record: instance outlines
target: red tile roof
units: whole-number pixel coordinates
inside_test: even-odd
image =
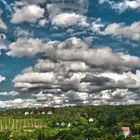
[[[130,132],[130,128],[128,127],[121,127],[122,131],[125,131]]]

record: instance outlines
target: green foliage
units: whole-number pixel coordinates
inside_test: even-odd
[[[47,140],[47,136],[46,138],[45,134],[41,133],[37,136],[37,140]]]
[[[3,131],[5,132],[0,132],[0,140],[9,140],[10,136],[10,131]]]
[[[57,139],[64,140],[117,140],[140,140],[140,105],[133,105],[128,106],[78,106],[58,108],[51,108],[54,114],[48,115],[47,113],[50,108],[37,108],[39,109],[34,108],[30,109],[28,108],[24,109],[20,109],[8,110],[0,113],[0,140],[53,140]],[[131,131],[131,136],[124,138],[121,128],[122,126],[126,126],[130,127]],[[24,115],[27,110],[29,113],[33,112],[33,114],[28,115]],[[42,111],[46,112],[45,115],[41,114]],[[92,121],[88,120],[92,117]]]

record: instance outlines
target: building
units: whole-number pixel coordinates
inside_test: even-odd
[[[63,123],[62,121],[61,126],[65,126],[66,125],[64,121]]]
[[[95,120],[93,118],[89,118],[89,122],[93,122]]]
[[[47,113],[48,115],[52,115],[53,113],[50,109]]]
[[[58,122],[57,121],[55,125],[58,126],[61,124]]]
[[[26,111],[24,114],[25,115],[29,115],[29,112]]]
[[[34,112],[33,111],[29,114],[34,115]]]
[[[71,127],[71,123],[68,123],[67,127]]]
[[[45,112],[43,110],[41,114],[44,115],[45,115]]]
[[[130,128],[128,127],[121,127],[121,131],[122,130],[125,137],[128,137],[131,133]]]

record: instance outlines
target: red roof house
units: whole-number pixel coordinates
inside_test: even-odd
[[[122,130],[125,137],[128,137],[129,136],[131,132],[129,127],[121,127],[121,131]]]

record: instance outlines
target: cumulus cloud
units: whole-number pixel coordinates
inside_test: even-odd
[[[91,26],[92,31],[96,33],[100,33],[101,32],[101,28],[102,28],[105,26],[102,22],[101,24],[101,19],[99,18],[97,19],[96,20],[92,22],[92,28]]]
[[[13,80],[17,82],[21,82],[32,83],[30,82],[35,83],[47,83],[48,81],[48,83],[55,80],[55,74],[51,72],[47,73],[40,73],[34,72],[31,72],[27,73],[22,74],[24,75],[19,75]]]
[[[37,29],[43,30],[45,26],[47,30],[51,26],[49,30],[52,33],[55,29],[59,32],[59,27],[66,29],[72,36],[80,36],[85,39],[82,39],[74,37],[61,41],[55,40],[45,40],[33,37],[33,33],[28,31],[28,28],[19,26],[15,28],[14,35],[18,39],[9,43],[8,47],[5,47],[3,42],[6,40],[6,36],[3,34],[0,35],[0,50],[9,48],[8,49],[6,54],[13,57],[25,57],[23,56],[31,57],[35,56],[37,60],[36,64],[23,69],[20,73],[16,75],[12,82],[17,91],[10,91],[0,92],[0,96],[4,96],[5,99],[9,97],[15,100],[0,100],[0,106],[3,108],[37,107],[50,106],[59,106],[81,104],[133,104],[139,103],[140,80],[140,71],[138,70],[134,73],[131,71],[140,66],[140,58],[126,53],[115,51],[108,46],[92,47],[92,42],[94,39],[93,34],[104,35],[109,35],[125,37],[135,41],[140,41],[140,21],[135,22],[130,25],[126,25],[125,23],[113,23],[107,26],[102,22],[100,18],[97,19],[86,16],[88,8],[88,0],[23,0],[12,3],[9,7],[14,10],[11,17],[11,23],[17,23],[27,22],[31,24],[38,23],[37,27],[34,31]],[[126,0],[118,2],[115,2],[111,0],[99,0],[100,5],[106,2],[111,5],[113,9],[123,12],[127,9],[139,9],[139,0]],[[0,29],[7,29],[7,27],[0,17]],[[26,94],[30,94],[27,99],[22,99],[19,97],[23,97],[19,92],[25,92]],[[0,82],[4,81],[6,77],[0,76]],[[41,35],[35,33],[35,36],[43,36]],[[84,37],[80,35],[84,33]]]
[[[49,41],[45,44],[43,48],[45,57],[43,59],[39,59],[37,63],[32,67],[28,67],[15,77],[13,80],[15,87],[22,91],[27,91],[33,93],[33,97],[36,101],[40,103],[44,103],[44,102],[48,105],[66,105],[83,104],[87,103],[92,104],[107,104],[107,102],[110,104],[121,104],[123,101],[125,104],[134,103],[137,99],[138,93],[134,92],[139,89],[140,85],[140,72],[132,73],[131,70],[134,67],[140,65],[140,60],[138,57],[123,53],[119,53],[113,52],[111,48],[107,47],[89,48],[86,42],[78,38],[71,38],[62,42],[58,41]],[[131,98],[133,102],[129,102],[129,98]],[[110,93],[106,92],[110,90]]]
[[[122,23],[113,23],[107,26],[103,32],[100,32],[104,35],[108,35],[121,36],[134,40],[139,41],[140,39],[140,22],[138,21],[139,22],[135,22],[130,25],[126,25]]]
[[[19,23],[24,22],[35,23],[38,19],[42,18],[45,12],[45,10],[39,6],[37,5],[26,5],[28,6],[23,6],[21,9],[17,8],[16,9],[12,16],[11,22],[14,23]]]
[[[120,74],[114,73],[103,73],[100,75],[111,79],[114,81],[114,87],[115,85],[117,86],[121,86],[127,88],[139,88],[140,86],[140,79],[139,81],[140,76],[140,72],[138,69],[136,72],[136,74],[135,74],[131,72],[124,73]]]
[[[138,93],[137,92],[135,93],[126,89],[117,89],[115,90],[104,90],[98,93],[88,94],[89,93],[79,92],[69,91],[65,93],[59,94],[55,94],[40,92],[37,94],[32,94],[32,98],[25,99],[19,98],[17,98],[13,100],[0,101],[0,107],[3,108],[23,108],[30,107],[28,108],[37,107],[43,107],[52,106],[59,107],[72,105],[79,104],[88,104],[101,105],[105,104],[118,105],[123,104],[121,105],[131,104],[135,104],[139,103]]]
[[[122,104],[122,105],[126,104],[124,105],[129,104],[135,104],[139,102],[138,94],[128,90],[129,89],[117,89],[115,90],[104,90],[102,91],[97,95],[95,97],[94,103],[101,105],[99,104],[111,104],[118,105]]]
[[[61,13],[57,15],[52,19],[52,24],[62,27],[66,27],[70,26],[77,25],[84,27],[88,27],[89,25],[86,21],[86,17],[83,16],[75,13]]]
[[[0,108],[22,108],[31,107],[29,108],[36,107],[41,107],[43,104],[38,103],[35,99],[27,99],[17,98],[13,100],[1,101],[0,102]]]
[[[53,43],[48,43],[49,47],[46,47],[46,56],[55,61],[80,61],[84,62],[88,65],[92,67],[98,67],[106,69],[117,70],[127,70],[131,68],[140,64],[140,60],[138,57],[129,55],[127,54],[120,53],[116,53],[112,52],[112,49],[108,47],[92,48],[93,49],[87,48],[80,48],[79,44],[77,44],[77,47],[73,47],[73,45],[66,45],[65,48],[62,48],[63,44],[65,44],[67,41],[65,43],[61,43],[58,45],[57,45]]]
[[[26,38],[20,38],[15,42],[11,43],[9,46],[10,51],[6,54],[13,56],[20,56],[18,57],[27,56],[33,56],[39,53],[45,53],[43,54],[51,60],[56,61],[73,61],[71,62],[78,61],[83,62],[91,67],[97,68],[101,68],[119,71],[122,70],[128,70],[135,66],[137,66],[140,64],[140,60],[138,57],[129,55],[129,54],[118,53],[114,53],[111,48],[107,47],[92,48],[88,48],[88,46],[85,42],[80,39],[74,37],[66,40],[64,42],[54,41],[44,42],[40,39]]]
[[[30,38],[19,38],[14,42],[9,45],[9,47],[10,51],[6,53],[8,54],[6,55],[15,56],[20,56],[18,57],[27,56],[33,56],[37,54],[37,53],[41,53],[43,50],[42,48],[44,45],[41,39],[37,39],[36,37],[36,39]]]
[[[55,25],[61,27],[67,27],[71,26],[76,25],[84,27],[88,27],[90,25],[87,23],[87,19],[86,16],[82,15],[87,11],[88,5],[88,0],[75,0],[77,1],[65,0],[60,1],[56,0],[48,0],[50,1],[44,0],[22,0],[21,2],[21,6],[22,5],[20,9],[16,7],[18,7],[18,5],[16,6],[15,11],[12,16],[11,22],[14,23],[19,23],[24,22],[35,23],[38,19],[42,19],[39,21],[39,25],[43,27],[48,22],[43,16],[45,12],[45,9],[42,8],[38,5],[41,3],[45,3],[47,8],[46,8],[48,12],[49,16],[49,21],[51,21],[52,25]]]
[[[41,19],[40,21],[39,19],[39,24],[42,28],[43,27],[49,22],[45,19]]]
[[[127,89],[118,89],[118,88],[113,90],[107,89],[109,90],[103,90],[99,92],[90,93],[84,92],[69,91],[61,94],[55,94],[39,92],[38,94],[33,94],[32,96],[37,102],[42,103],[46,102],[45,103],[50,106],[64,106],[68,105],[85,104],[92,104],[101,105],[106,104],[117,105],[124,104],[122,105],[131,104],[135,104],[139,103],[139,96],[137,92],[135,94],[134,92]]]
[[[0,75],[0,82],[2,82],[6,80],[6,78]]]
[[[53,61],[49,60],[44,60],[40,59],[40,61],[39,59],[37,63],[34,67],[34,69],[37,73],[38,71],[41,72],[49,72],[54,70],[55,71],[59,70],[60,69],[64,66],[66,66],[66,69],[70,70],[68,71],[81,72],[88,71],[89,67],[88,65],[87,65],[83,62],[78,61],[70,62],[72,61],[65,62],[61,61],[63,62],[54,63]]]
[[[132,10],[139,9],[140,7],[140,0],[124,0],[119,2],[115,2],[111,0],[99,0],[99,4],[102,4],[106,2],[107,3],[113,8],[111,9],[114,9],[120,12],[121,13],[129,9],[134,9]]]
[[[73,46],[74,47],[82,48],[87,47],[87,44],[83,41],[82,40],[77,38],[73,38],[69,39],[64,42],[61,43],[60,41],[49,41],[48,43],[43,41],[43,40],[36,38],[37,39],[24,37],[23,38],[19,38],[14,42],[12,42],[9,46],[9,52],[7,52],[8,55],[15,56],[20,56],[18,57],[27,56],[33,56],[39,53],[45,53],[49,48],[52,49],[50,48],[55,48],[55,46],[61,49],[61,48],[65,48]]]
[[[77,1],[70,1],[58,3],[56,4],[55,2],[47,5],[47,10],[49,14],[49,18],[53,25],[56,25],[62,27],[67,27],[71,26],[76,25],[84,27],[86,27],[90,25],[87,23],[87,19],[86,18],[83,14],[87,9],[88,2],[83,0],[79,0]]]

